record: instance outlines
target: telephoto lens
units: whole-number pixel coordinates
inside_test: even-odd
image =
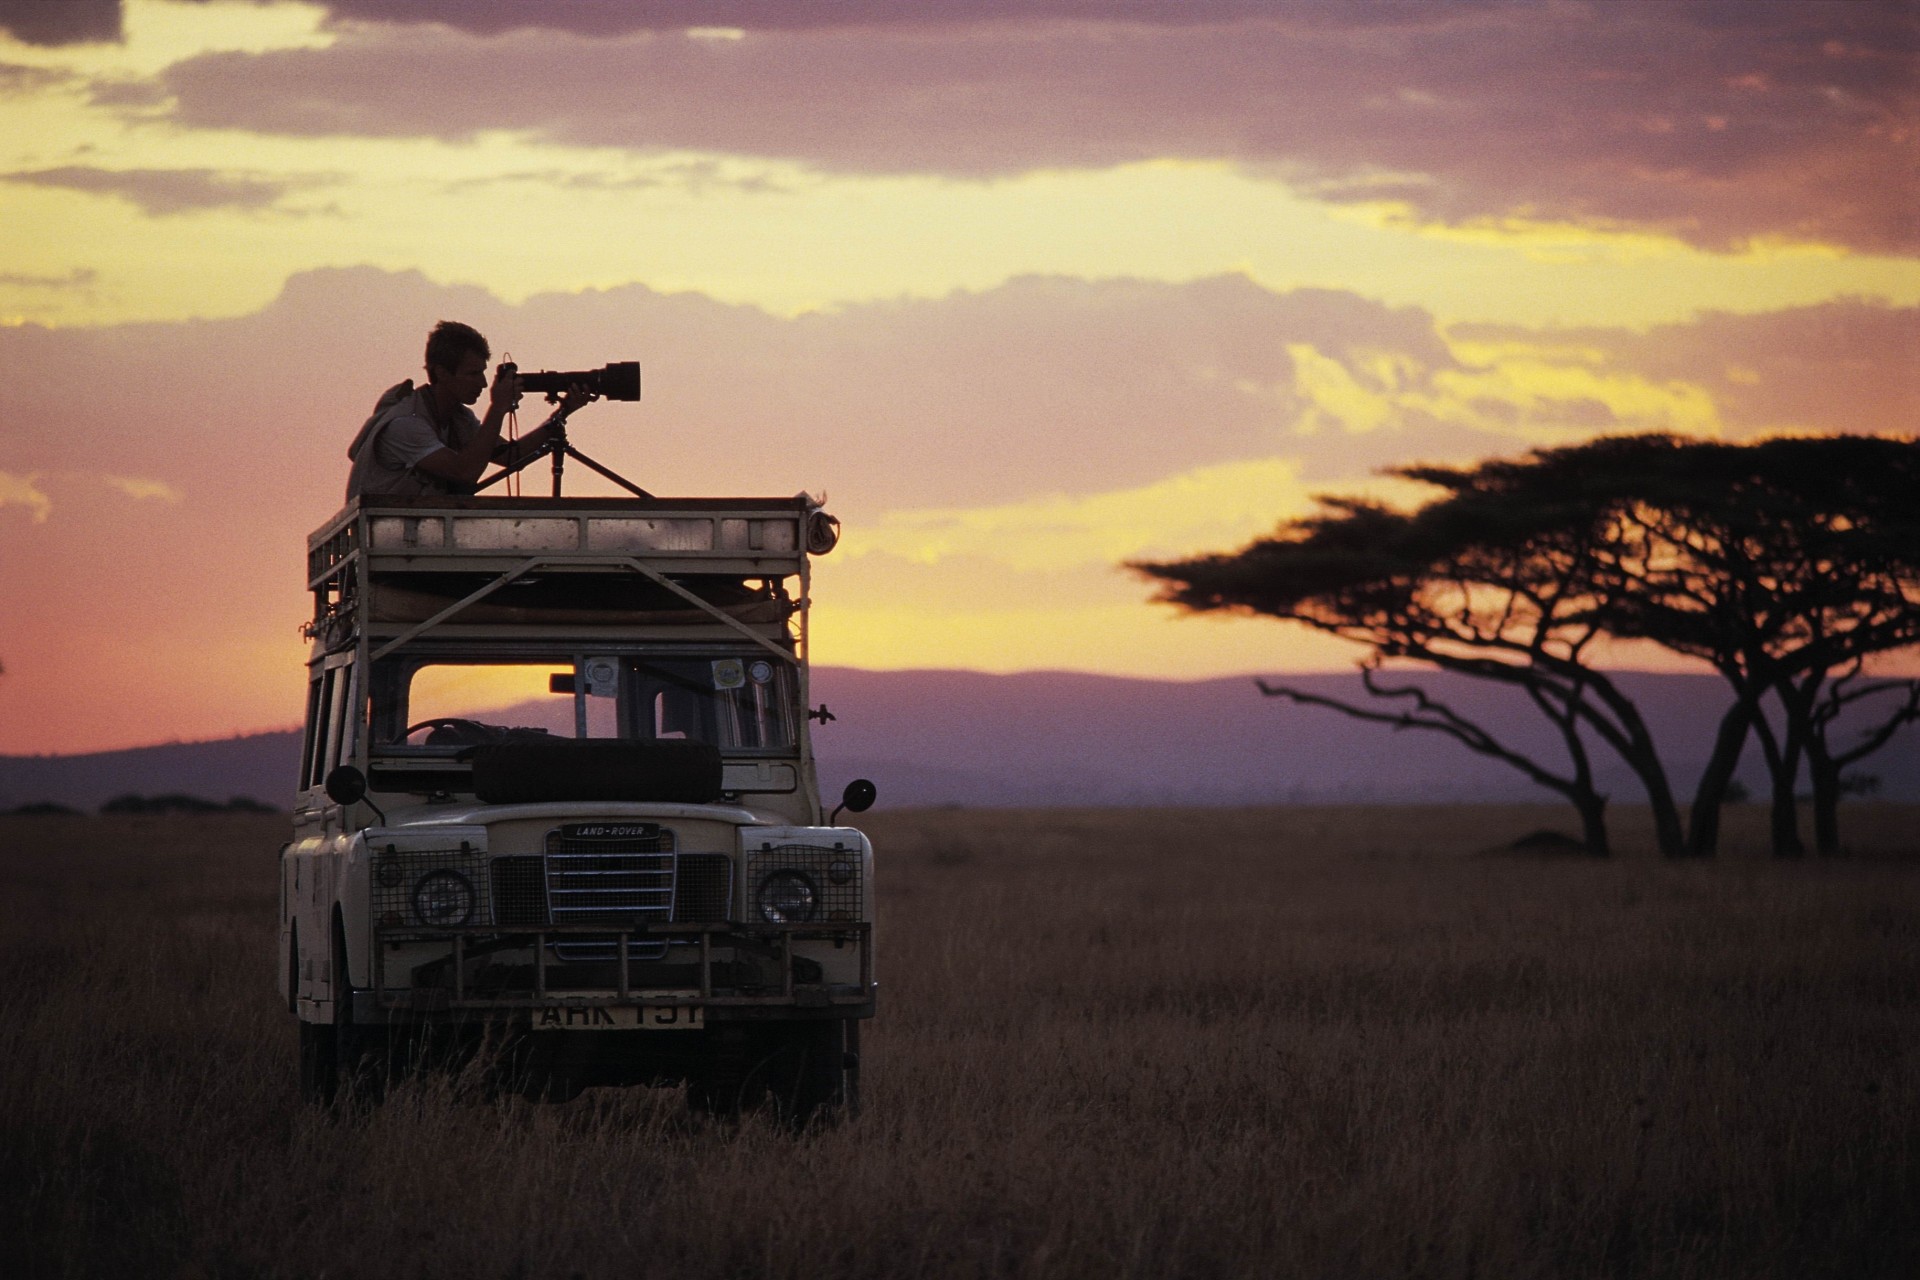
[[[598,370],[562,372],[546,371],[520,374],[521,387],[524,391],[555,394],[563,394],[574,385],[583,386],[602,398],[610,400],[637,401],[641,399],[641,379],[639,362],[610,363]]]

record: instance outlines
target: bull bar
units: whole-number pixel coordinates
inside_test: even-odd
[[[811,1010],[845,1008],[857,1016],[870,1016],[874,999],[870,921],[746,926],[732,922],[664,923],[624,927],[593,923],[507,928],[494,924],[433,926],[373,924],[372,994],[377,1007],[388,1011],[495,1010],[532,1009],[561,1005],[578,1008],[663,1005],[719,1008],[792,1007]],[[568,937],[616,942],[617,983],[611,990],[548,990],[548,942]],[[681,942],[698,940],[698,994],[688,990],[650,993],[631,984],[632,948],[636,942]],[[479,937],[497,944],[487,950],[534,949],[534,986],[530,994],[474,994],[467,989],[468,941]],[[386,983],[387,943],[451,942],[452,987],[394,987]],[[719,947],[775,955],[782,980],[779,994],[717,993],[713,979],[713,953]],[[793,942],[826,941],[857,946],[860,960],[859,985],[795,982]]]

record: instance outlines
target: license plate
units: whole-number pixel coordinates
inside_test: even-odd
[[[636,1006],[546,1007],[534,1011],[532,1025],[535,1031],[698,1030],[704,1026],[704,1009],[697,1005],[651,1005]]]

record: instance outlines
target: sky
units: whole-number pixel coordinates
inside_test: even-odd
[[[1175,616],[1120,561],[1234,548],[1333,493],[1419,498],[1381,470],[1417,461],[1462,462],[1636,430],[1742,440],[1778,433],[1912,433],[1920,400],[1920,6],[1876,0],[1449,0],[1118,0],[733,0],[331,0],[0,0],[0,753],[79,752],[286,727],[301,711],[304,537],[340,505],[347,443],[381,389],[419,371],[424,333],[440,318],[468,321],[529,370],[641,361],[646,398],[581,411],[574,442],[657,494],[824,494],[847,534],[815,575],[815,661],[876,669],[1070,670],[1176,679],[1345,667],[1356,652],[1271,621]]]

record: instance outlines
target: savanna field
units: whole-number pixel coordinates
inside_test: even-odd
[[[370,1115],[322,1116],[296,1101],[294,1024],[273,993],[276,854],[285,818],[0,818],[0,1276],[357,1277],[1909,1277],[1920,1268],[1920,810],[1859,804],[1846,809],[1852,858],[1780,864],[1766,857],[1758,809],[1735,810],[1728,851],[1710,865],[1661,864],[1630,809],[1617,817],[1622,855],[1610,861],[1488,852],[1566,817],[1548,807],[870,813],[865,822],[879,849],[881,1014],[865,1034],[864,1114],[850,1126],[792,1137],[755,1118],[736,1126],[687,1114],[678,1091],[592,1091],[565,1106],[499,1100],[445,1077],[402,1086]]]

